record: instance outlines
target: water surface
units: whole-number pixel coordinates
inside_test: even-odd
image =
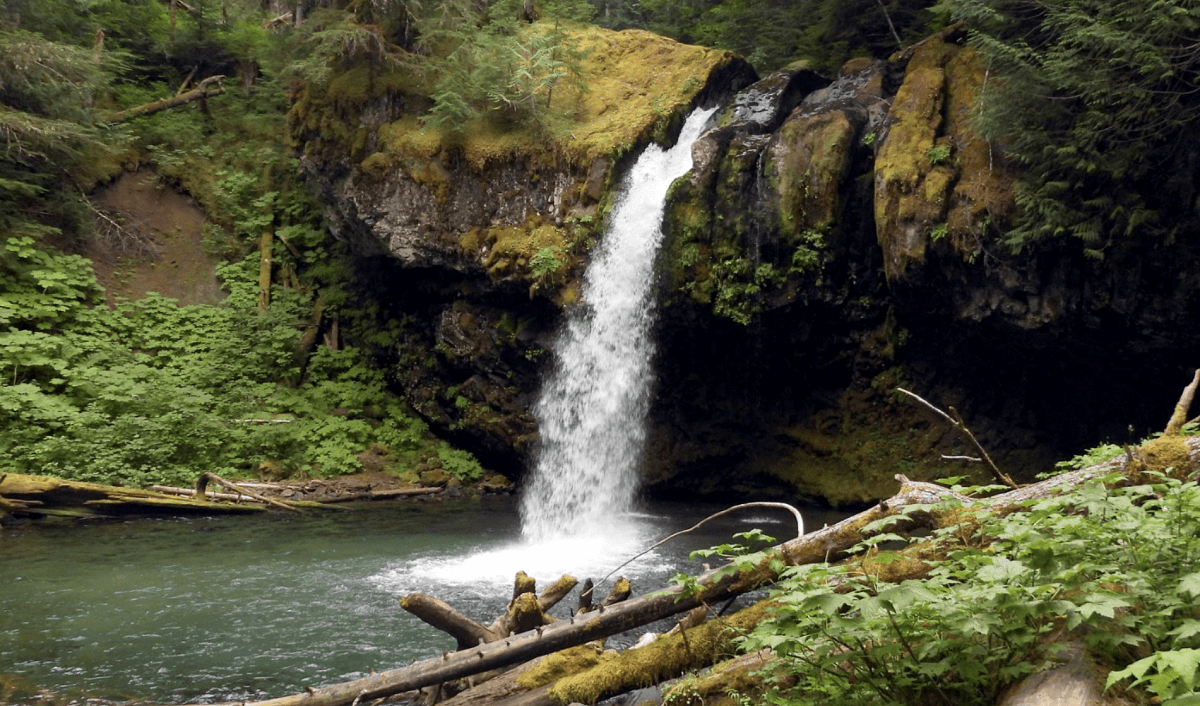
[[[514,498],[496,497],[459,501],[365,505],[351,511],[235,517],[116,521],[82,525],[26,527],[0,531],[0,671],[56,691],[77,690],[113,699],[147,698],[160,703],[194,703],[269,698],[397,667],[453,649],[455,641],[399,609],[399,598],[418,590],[438,597],[485,625],[505,608],[516,570],[528,571],[543,587],[564,573],[597,579],[657,539],[687,527],[717,507],[663,503],[614,521],[612,526],[629,528],[594,540],[532,547],[523,543]],[[784,539],[794,533],[794,523],[787,515],[751,511],[741,520],[720,520],[621,569],[639,595],[666,584],[675,571],[697,571],[686,556],[691,550],[730,540],[731,533],[755,526]],[[553,614],[564,616],[576,600],[573,593]],[[810,528],[826,518],[806,513]],[[596,591],[609,591],[611,580]]]

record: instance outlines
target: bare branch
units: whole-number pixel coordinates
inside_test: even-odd
[[[950,407],[950,415],[914,393],[898,386],[895,390],[915,399],[944,418],[955,428],[967,436],[980,453],[984,460],[991,469],[997,478],[1013,489],[1020,488],[1009,476],[1001,471],[984,448],[966,425],[957,411],[954,407]]]
[[[687,529],[675,533],[661,540],[628,560],[611,571],[601,579],[601,583],[622,568],[660,546],[674,539],[694,531],[711,520],[730,514],[736,511],[753,507],[761,507],[783,509],[790,511],[794,516],[797,522],[797,537],[804,535],[804,528],[803,519],[799,512],[792,506],[785,503],[769,502],[754,502],[736,505],[709,516]]]
[[[1164,436],[1176,435],[1180,433],[1182,429],[1187,423],[1187,413],[1193,401],[1197,388],[1200,384],[1200,368],[1195,373],[1192,382],[1184,388],[1180,398],[1176,405],[1171,418],[1164,432]]]

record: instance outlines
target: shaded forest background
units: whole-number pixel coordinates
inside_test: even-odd
[[[1000,242],[1016,250],[1057,238],[1080,238],[1096,259],[1115,248],[1150,247],[1191,235],[1196,213],[1196,75],[1199,10],[1181,2],[1113,2],[1096,14],[1078,0],[1049,7],[1023,0],[923,2],[919,0],[642,1],[380,0],[301,2],[138,0],[5,0],[0,18],[0,349],[0,469],[129,484],[181,483],[207,469],[235,476],[319,476],[367,469],[401,471],[423,463],[470,480],[483,472],[473,457],[439,440],[391,388],[379,354],[395,355],[413,321],[371,298],[371,274],[328,233],[287,136],[288,107],[305,86],[325,85],[355,68],[403,76],[408,91],[426,96],[426,124],[453,132],[483,120],[546,132],[569,124],[570,116],[549,113],[548,93],[578,81],[577,56],[559,29],[576,22],[645,30],[744,54],[762,75],[799,62],[831,75],[851,56],[885,57],[953,21],[968,20],[972,40],[996,72],[977,123],[1024,172],[1018,195],[1023,214]],[[146,165],[161,183],[189,194],[207,214],[203,242],[229,295],[220,305],[183,305],[159,296],[105,306],[94,273],[80,254],[97,245],[122,256],[154,258],[154,244],[134,225],[92,203],[88,196],[122,172]],[[132,117],[126,110],[190,92],[203,84],[215,89],[180,107]]]

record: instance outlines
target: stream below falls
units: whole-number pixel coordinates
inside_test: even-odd
[[[454,648],[453,640],[401,610],[397,601],[412,591],[439,597],[484,625],[505,609],[516,570],[526,570],[543,588],[563,573],[596,580],[663,537],[689,527],[721,506],[657,503],[616,522],[604,536],[531,546],[523,543],[517,508],[513,496],[439,502],[370,504],[343,511],[234,517],[112,521],[88,524],[27,526],[0,530],[0,695],[0,703],[27,704],[38,688],[123,701],[149,698],[154,703],[203,703],[270,698],[398,667]],[[676,572],[698,573],[701,564],[687,560],[689,551],[731,541],[732,534],[756,527],[782,540],[795,535],[794,519],[780,511],[746,510],[738,517],[722,518],[639,559],[617,572],[633,580],[635,597],[666,584]],[[804,512],[808,531],[839,518],[826,513]],[[551,613],[563,618],[575,604],[576,590]],[[609,644],[629,645],[637,636],[612,638]],[[611,579],[595,590],[600,598],[611,588]]]

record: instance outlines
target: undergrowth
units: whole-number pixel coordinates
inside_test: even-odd
[[[336,349],[318,344],[306,361],[298,355],[303,324],[312,314],[314,292],[276,287],[271,307],[258,311],[257,255],[219,267],[219,275],[231,295],[219,306],[183,305],[153,293],[141,300],[120,302],[112,311],[101,304],[93,272],[81,258],[38,249],[29,238],[8,239],[0,264],[0,437],[0,472],[37,473],[72,479],[135,486],[154,484],[190,485],[203,470],[234,476],[321,477],[363,470],[358,455],[372,447],[397,474],[435,455],[443,459],[450,473],[468,481],[482,472],[469,453],[447,451],[399,397],[387,389],[383,373],[363,348],[343,344]]]
[[[1116,488],[1095,480],[1063,496],[1030,503],[1029,509],[1002,516],[977,513],[968,525],[938,529],[932,538],[907,540],[885,531],[894,517],[868,529],[883,533],[857,547],[863,553],[883,540],[935,542],[944,558],[934,563],[926,578],[883,584],[855,560],[838,565],[819,564],[787,568],[772,598],[781,605],[772,617],[740,640],[746,652],[770,647],[785,668],[765,670],[766,703],[791,705],[833,703],[890,704],[995,704],[1004,690],[1021,678],[1064,661],[1072,641],[1102,666],[1111,668],[1106,687],[1113,690],[1141,688],[1168,706],[1200,703],[1196,685],[1200,645],[1200,486],[1160,476],[1154,483]],[[900,554],[878,553],[870,561],[902,560]]]

